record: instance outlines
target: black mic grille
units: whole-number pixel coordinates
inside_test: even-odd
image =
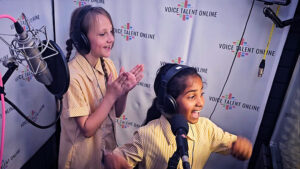
[[[186,135],[188,133],[189,129],[187,122],[187,121],[183,115],[181,114],[175,114],[175,116],[174,114],[170,120],[169,120],[171,127],[171,129],[174,135],[176,136],[179,129],[184,130],[182,131],[186,133],[181,133]]]

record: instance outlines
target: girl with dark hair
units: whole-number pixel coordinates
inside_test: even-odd
[[[214,152],[225,154],[230,154],[240,160],[246,160],[250,158],[252,151],[252,145],[248,139],[225,132],[208,119],[200,116],[200,112],[203,108],[204,104],[203,89],[203,83],[201,77],[194,68],[175,64],[166,64],[160,68],[155,79],[154,85],[154,89],[156,96],[151,107],[149,108],[144,126],[138,129],[134,134],[133,141],[117,148],[111,153],[106,152],[105,158],[105,164],[108,169],[128,168],[136,166],[138,163],[138,168],[147,169],[167,168],[169,160],[176,151],[177,145],[175,137],[172,132],[170,123],[173,116],[182,115],[182,120],[187,121],[188,131],[186,138],[188,146],[188,161],[192,169],[202,169],[211,153]],[[180,161],[177,168],[183,169]]]
[[[171,110],[169,110],[164,108],[162,101],[159,98],[159,89],[161,86],[161,82],[163,77],[170,68],[175,66],[179,64],[166,64],[159,69],[154,83],[154,91],[157,97],[154,99],[152,104],[150,108],[148,109],[146,119],[144,123],[144,125],[145,125],[151,121],[160,118],[160,117],[162,113],[166,116],[171,117],[167,115],[174,113],[172,112],[167,112]],[[170,79],[169,83],[168,84],[166,93],[167,93],[175,99],[179,96],[179,94],[183,92],[186,87],[186,84],[182,82],[184,82],[188,76],[198,76],[201,80],[202,78],[201,77],[194,68],[190,67],[183,71],[178,72],[174,78]]]
[[[67,47],[67,60],[69,60],[74,44],[77,51],[75,57],[69,62],[70,78],[70,86],[63,98],[63,112],[61,118],[61,131],[59,155],[59,168],[62,169],[94,169],[105,168],[102,164],[102,159],[104,150],[113,150],[117,145],[115,135],[115,119],[120,116],[124,111],[128,92],[136,86],[143,76],[143,65],[137,65],[130,71],[126,73],[122,67],[118,76],[114,63],[109,58],[114,42],[114,36],[112,20],[108,12],[104,9],[100,7],[93,7],[88,5],[75,9],[72,14],[70,29],[70,39],[66,41]]]

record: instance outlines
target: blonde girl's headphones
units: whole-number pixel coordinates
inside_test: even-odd
[[[81,11],[77,14],[78,17],[75,22],[74,25],[74,30],[72,31],[70,36],[72,40],[74,45],[78,52],[82,55],[84,55],[89,53],[91,48],[90,47],[90,43],[87,36],[86,37],[86,33],[81,30],[81,25],[83,20],[86,15],[93,7],[89,5],[85,5],[87,6],[82,7]]]

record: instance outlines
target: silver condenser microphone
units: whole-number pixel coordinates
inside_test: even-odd
[[[24,56],[28,64],[30,69],[33,73],[36,80],[44,84],[45,85],[49,85],[52,83],[53,79],[51,74],[48,68],[47,69],[47,64],[43,58],[42,60],[41,53],[42,53],[39,49],[38,47],[39,39],[35,37],[33,37],[30,33],[29,35],[17,21],[15,24],[16,30],[18,34],[19,37],[17,41],[20,50]]]
[[[48,39],[45,25],[38,29],[31,29],[29,23],[26,18],[24,13],[22,13],[26,23],[23,28],[19,22],[11,16],[7,15],[0,15],[0,18],[9,18],[14,22],[14,26],[17,33],[14,39],[9,43],[3,38],[0,35],[0,39],[8,46],[10,53],[11,57],[3,61],[3,65],[8,68],[8,69],[3,78],[4,85],[9,78],[19,65],[19,63],[22,63],[25,59],[31,72],[35,78],[39,82],[45,85],[49,92],[50,92],[58,98],[62,98],[63,94],[68,90],[69,84],[70,79],[68,66],[65,58],[64,54],[58,45],[53,41]],[[24,29],[27,25],[28,29]],[[41,40],[44,36],[45,40]]]

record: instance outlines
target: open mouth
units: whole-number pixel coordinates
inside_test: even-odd
[[[192,117],[195,118],[199,118],[200,116],[200,110],[198,111],[193,111],[192,113]]]
[[[104,49],[109,50],[111,50],[111,46],[105,46]]]

